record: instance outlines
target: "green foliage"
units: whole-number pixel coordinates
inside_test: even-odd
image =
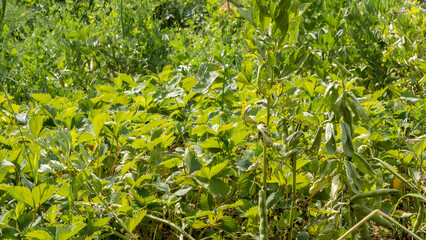
[[[236,10],[226,1],[202,0],[151,1],[98,1],[14,0],[2,2],[0,26],[0,220],[1,239],[330,239],[337,239],[375,209],[390,216],[375,215],[353,232],[351,238],[408,238],[401,225],[420,239],[425,237],[426,116],[425,17],[425,3],[405,1],[334,1],[330,0],[310,1],[271,0],[233,1],[241,7]]]

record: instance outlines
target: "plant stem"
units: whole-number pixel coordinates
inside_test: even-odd
[[[121,0],[120,7],[120,16],[121,14],[120,18],[122,31],[122,37],[124,41],[125,38],[125,31],[123,17],[123,0]]]
[[[164,219],[148,214],[144,215],[149,219],[154,220],[168,225],[182,234],[187,238],[191,240],[195,240],[195,238],[194,238],[181,228],[176,225],[173,223]]]
[[[291,199],[292,199],[290,216],[289,227],[289,239],[292,239],[292,232],[294,217],[294,210],[296,203],[296,163],[295,154],[292,154],[291,158],[292,170],[293,179],[292,186],[292,192]]]
[[[266,191],[267,185],[267,170],[268,166],[267,149],[267,144],[265,140],[263,143],[263,169],[262,184]]]
[[[422,240],[423,239],[402,225],[391,217],[388,216],[388,215],[377,209],[373,211],[356,224],[343,235],[337,240],[344,240],[346,236],[347,236],[352,233],[359,227],[373,216],[376,214],[378,214],[384,217],[395,224],[409,234],[414,238],[418,240]]]
[[[6,4],[7,2],[8,1],[4,0],[2,2],[2,11],[0,17],[0,24],[1,24],[4,18],[6,8]]]
[[[24,146],[25,152],[25,156],[27,161],[30,165],[32,172],[33,172],[34,180],[35,185],[37,185],[38,179],[38,174],[36,166],[34,166],[29,158],[29,154],[27,145],[25,139],[24,141],[24,136],[21,128],[19,124],[17,124],[22,141]],[[9,106],[11,110],[12,115],[15,119],[16,122],[16,114],[14,110],[8,94],[6,91],[6,90],[2,83],[1,85],[7,101]],[[17,178],[17,182],[19,183],[21,182],[20,178],[21,177]],[[3,78],[7,79],[4,77],[3,77]],[[12,119],[11,116],[10,119]]]

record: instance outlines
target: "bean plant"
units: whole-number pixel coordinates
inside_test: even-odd
[[[0,239],[296,239],[424,239],[426,235],[426,153],[426,107],[425,93],[426,86],[425,3],[421,1],[281,0],[142,0],[81,1],[63,0],[7,0],[2,0],[0,7]]]

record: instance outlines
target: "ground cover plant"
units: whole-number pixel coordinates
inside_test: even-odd
[[[198,0],[121,0],[117,1],[25,0],[2,0],[0,4],[0,209],[0,239],[426,239],[426,94],[426,7],[424,1],[279,0],[228,1]]]

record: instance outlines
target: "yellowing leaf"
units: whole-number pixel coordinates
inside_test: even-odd
[[[47,104],[51,98],[51,95],[49,94],[39,93],[37,94],[32,94],[31,97],[37,101],[42,104]]]
[[[43,230],[34,230],[29,232],[25,235],[28,239],[33,240],[53,240],[52,236],[50,234]]]
[[[76,222],[76,223],[61,225],[56,228],[55,240],[66,240],[70,239],[75,235],[82,229],[84,228],[86,224],[82,222]]]
[[[93,125],[94,135],[95,133],[96,138],[99,138],[100,133],[103,126],[106,120],[106,116],[105,113],[103,113],[95,116],[92,123]]]
[[[17,201],[22,202],[34,208],[35,208],[34,199],[33,201],[31,190],[28,188],[20,186],[15,186],[7,189],[7,191],[11,196],[17,200]]]
[[[32,191],[32,196],[34,200],[34,202],[36,206],[41,204],[48,200],[55,192],[55,188],[52,186],[45,183],[44,183],[35,187]]]
[[[32,135],[36,138],[38,138],[40,132],[43,127],[43,124],[44,116],[35,116],[30,118],[28,125],[29,123],[29,128]]]

